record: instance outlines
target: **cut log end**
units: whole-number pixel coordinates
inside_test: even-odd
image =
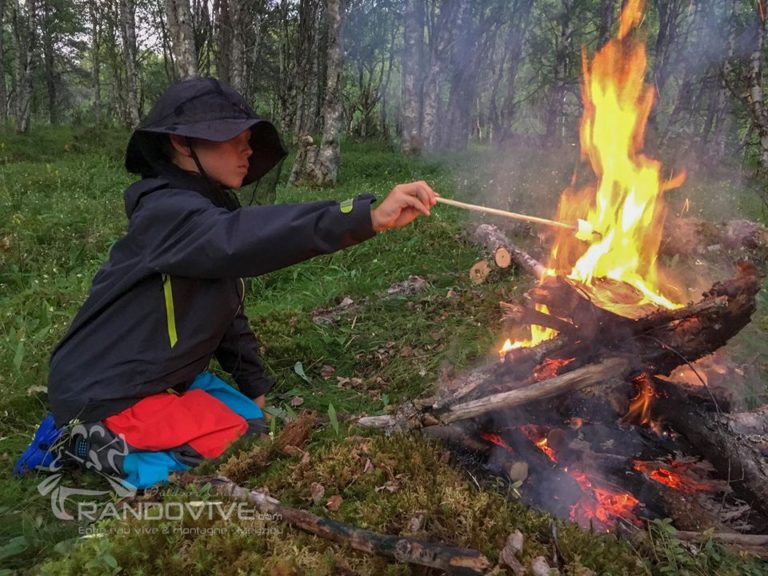
[[[470,278],[474,284],[479,285],[485,282],[487,278],[491,271],[490,264],[485,260],[481,260],[474,264],[470,269],[469,274]]]
[[[512,258],[510,252],[506,248],[502,247],[498,247],[494,253],[494,258],[496,265],[500,268],[505,269],[509,267],[512,263]]]

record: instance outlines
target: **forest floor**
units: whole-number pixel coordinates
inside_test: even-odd
[[[499,301],[513,299],[532,285],[529,277],[499,274],[476,287],[466,273],[479,254],[463,237],[464,213],[440,205],[408,229],[389,232],[363,245],[248,281],[247,312],[262,343],[263,361],[278,383],[268,399],[272,431],[278,434],[298,411],[310,408],[320,419],[303,450],[287,456],[270,451],[267,439],[238,445],[219,468],[249,487],[265,488],[284,503],[360,527],[388,534],[402,534],[474,548],[496,561],[508,535],[518,528],[526,536],[521,562],[553,554],[552,525],[558,526],[561,569],[566,574],[767,574],[767,566],[709,543],[694,547],[680,542],[667,522],[656,521],[632,537],[588,532],[519,504],[514,488],[488,478],[477,483],[443,448],[415,435],[387,437],[354,426],[353,415],[385,413],[400,402],[426,393],[448,371],[462,370],[493,357],[501,342]],[[0,575],[21,573],[66,574],[431,574],[436,572],[390,562],[312,537],[278,522],[243,525],[232,519],[106,521],[89,527],[55,519],[49,498],[37,490],[44,476],[13,479],[10,469],[45,414],[47,358],[86,295],[94,274],[125,227],[121,192],[131,179],[120,166],[127,133],[76,129],[39,130],[27,136],[0,134]],[[443,195],[549,216],[573,171],[574,155],[530,150],[502,156],[479,148],[451,158],[409,161],[381,144],[345,144],[340,184],[332,190],[278,187],[278,202],[349,198],[366,191],[383,197],[396,183],[423,178]],[[754,190],[729,178],[691,178],[685,192],[703,217],[722,219],[724,208],[707,203],[707,198],[723,199],[731,215],[765,220]],[[768,310],[763,290],[758,315],[732,348],[766,375]],[[163,489],[165,501],[198,501],[212,498],[206,490]],[[536,230],[518,227],[519,241],[540,252]],[[749,390],[747,404],[766,402],[768,388],[758,385]],[[323,323],[317,317],[341,305],[343,309]],[[673,210],[686,198],[680,191],[670,197]],[[73,486],[94,481],[82,477],[66,479]],[[388,292],[410,278],[409,289]]]

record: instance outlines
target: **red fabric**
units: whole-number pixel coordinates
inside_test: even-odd
[[[203,390],[194,389],[179,395],[164,393],[147,397],[125,410],[104,420],[106,426],[115,434],[123,434],[126,442],[132,447],[139,450],[154,451],[165,450],[188,444],[206,458],[216,458],[235,440],[244,434],[248,426],[244,418],[234,412],[223,403]]]

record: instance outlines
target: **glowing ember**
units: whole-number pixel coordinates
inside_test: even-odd
[[[613,525],[618,517],[639,526],[643,525],[633,511],[640,502],[633,495],[627,492],[605,487],[594,485],[587,475],[580,471],[572,470],[568,472],[580,485],[584,494],[580,501],[570,509],[570,519],[582,526],[589,526],[598,523],[603,527],[609,527]]]
[[[528,438],[532,442],[554,462],[557,463],[557,459],[554,450],[550,447],[548,445],[547,431],[537,426],[529,425],[525,425],[520,427],[521,430]]]
[[[571,476],[580,486],[582,495],[578,502],[570,508],[570,519],[583,527],[609,528],[615,524],[616,519],[620,518],[639,526],[642,524],[633,511],[639,502],[631,493],[601,485],[592,479],[585,473],[576,469],[566,467],[562,469]],[[527,425],[519,427],[531,441],[554,462],[558,462],[557,457],[553,449],[549,446],[545,430],[537,426]]]
[[[649,478],[659,483],[687,494],[694,494],[700,492],[717,493],[728,489],[727,483],[717,480],[701,479],[697,473],[698,468],[696,462],[689,462],[673,460],[668,463],[662,463],[649,461],[635,460],[633,466],[635,470],[642,473]]]
[[[576,358],[572,358],[568,359],[547,359],[538,366],[536,368],[534,372],[535,379],[539,381],[553,377],[558,374],[559,369],[571,363]]]
[[[481,434],[482,438],[494,444],[503,448],[509,452],[509,453],[514,454],[513,448],[506,443],[500,435],[486,432]]]

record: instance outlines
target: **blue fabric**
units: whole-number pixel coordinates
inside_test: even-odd
[[[125,458],[123,466],[124,472],[124,480],[139,489],[150,487],[167,481],[170,473],[189,470],[189,466],[178,460],[172,451],[151,451],[131,452]],[[228,407],[246,420],[253,420],[263,418],[263,412],[255,402],[210,372],[203,372],[196,377],[189,389],[200,389],[222,402]]]
[[[190,389],[201,389],[208,393],[222,402],[239,415],[247,420],[251,420],[265,417],[259,406],[251,399],[244,395],[232,386],[228,384],[210,372],[203,372],[197,376],[190,387]]]
[[[167,482],[169,474],[173,472],[181,472],[189,470],[189,466],[181,462],[169,451],[157,451],[153,452],[131,452],[125,458],[123,464],[123,480],[138,489],[147,488],[158,484]]]
[[[40,468],[49,468],[51,464],[55,459],[56,455],[52,450],[53,445],[59,438],[63,432],[64,427],[56,428],[53,415],[49,412],[38,427],[31,443],[16,462],[13,469],[13,474],[19,478],[28,472]]]

